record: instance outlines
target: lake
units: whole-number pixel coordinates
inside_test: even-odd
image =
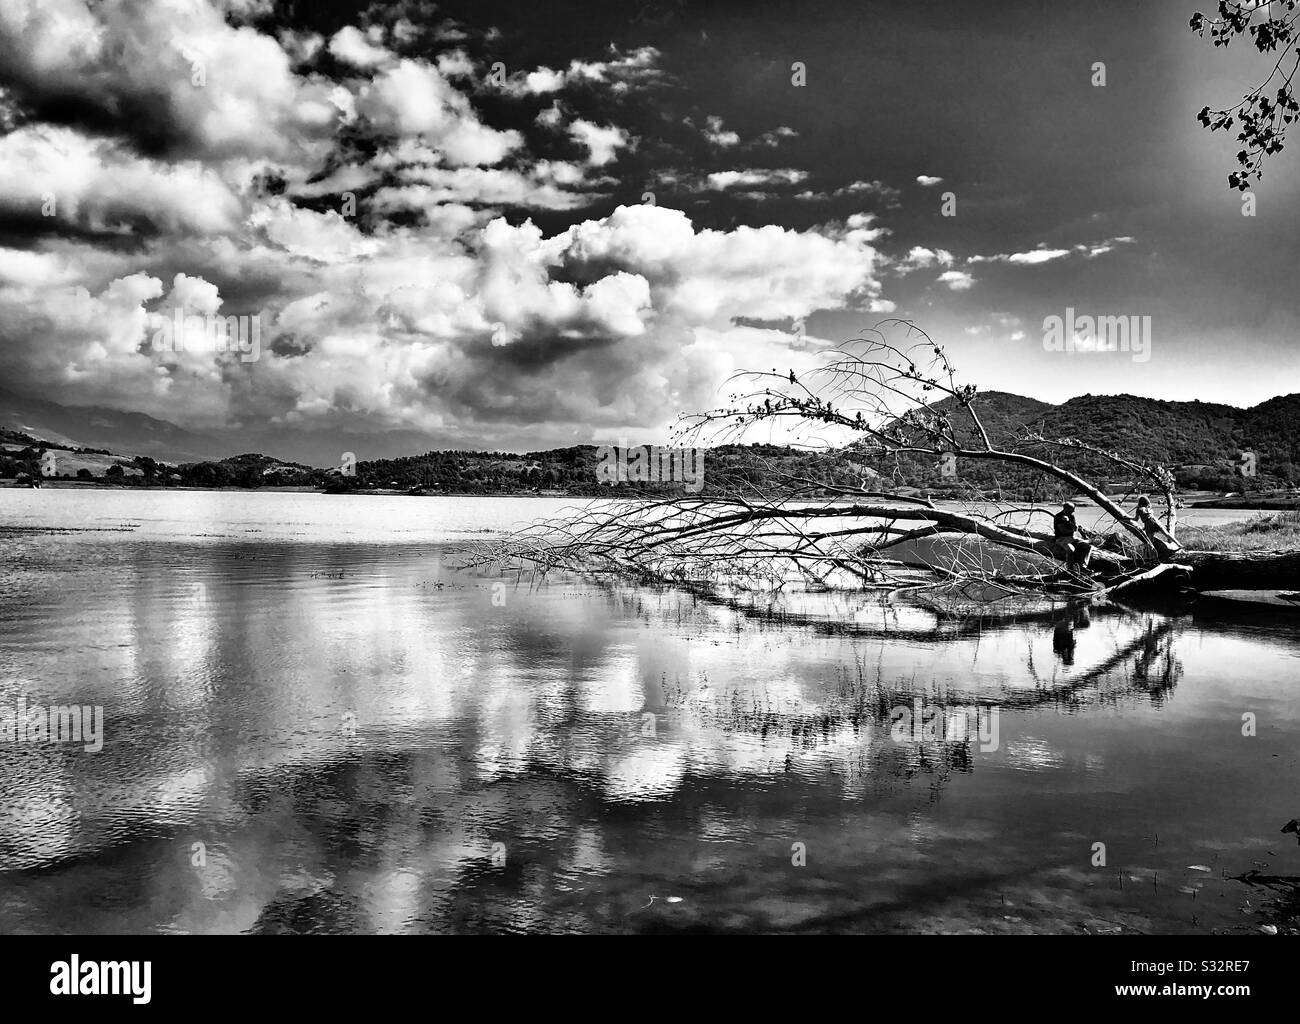
[[[568,500],[55,489],[0,491],[0,722],[54,707],[102,709],[98,742],[0,738],[0,932],[1156,932],[1254,931],[1276,918],[1279,891],[1233,878],[1249,871],[1298,880],[1300,846],[1279,828],[1300,813],[1300,632],[1294,615],[1228,620],[1121,609],[1058,612],[1017,622],[952,622],[860,594],[823,596],[799,616],[711,602],[679,592],[556,577],[541,585],[458,569],[453,546],[559,511]],[[1183,522],[1221,522],[1250,513],[1189,513]]]

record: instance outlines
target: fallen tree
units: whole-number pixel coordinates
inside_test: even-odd
[[[604,572],[695,587],[781,588],[796,582],[817,587],[947,588],[962,595],[1091,594],[1127,581],[1174,580],[1188,574],[1152,572],[1162,558],[1142,524],[1086,476],[1086,466],[1118,466],[1163,500],[1165,528],[1172,539],[1177,527],[1175,480],[1169,469],[1075,438],[1055,438],[1024,430],[994,440],[980,418],[978,390],[960,382],[944,350],[910,322],[892,320],[823,354],[825,363],[803,372],[749,371],[732,378],[742,386],[724,407],[682,418],[673,442],[682,448],[746,442],[757,432],[782,432],[795,444],[823,452],[828,459],[850,458],[868,467],[860,488],[833,486],[823,479],[766,474],[769,485],[761,491],[745,480],[725,481],[716,495],[592,505],[500,541],[475,546],[470,562],[504,562],[542,572],[557,568]],[[1051,509],[992,500],[974,491],[953,508],[887,486],[891,468],[903,459],[928,461],[956,480],[962,463],[994,463],[1055,481],[1105,514],[1108,528],[1094,531],[1093,574],[1063,565],[1063,550],[1049,532],[1033,528]],[[1262,560],[1211,552],[1179,553],[1175,558],[1209,580],[1239,574],[1233,585],[1248,586],[1294,573],[1296,556]]]
[[[1266,590],[1290,588],[1300,588],[1300,551],[1251,552],[1185,551],[1178,554],[1178,561],[1191,567],[1190,586],[1199,591],[1208,591],[1238,589],[1245,590]]]

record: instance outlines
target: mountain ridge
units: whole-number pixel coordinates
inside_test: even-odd
[[[1244,408],[1221,403],[1153,399],[1132,395],[1081,395],[1057,404],[1007,392],[989,390],[978,395],[976,408],[993,442],[1005,442],[1026,432],[1077,439],[1179,470],[1180,484],[1222,487],[1233,479],[1245,452],[1253,453],[1261,476],[1285,485],[1300,481],[1300,393],[1284,394]],[[137,456],[178,465],[224,463],[244,480],[254,479],[249,462],[275,463],[306,473],[310,467],[301,460],[263,456],[251,451],[248,432],[202,435],[140,413],[123,413],[96,407],[76,407],[20,396],[0,388],[0,437],[11,453],[34,440],[51,447],[95,451],[129,460]],[[514,479],[514,486],[542,486],[569,487],[594,476],[595,445],[577,445],[526,452],[449,448],[429,449],[412,455],[358,461],[366,477],[399,487],[450,486],[456,484],[489,486]],[[927,467],[911,462],[903,474],[912,485],[930,483]],[[976,469],[968,479],[978,486],[997,486],[992,470]],[[756,446],[769,450],[768,458],[812,458],[779,446]],[[710,451],[754,452],[755,446],[724,446]],[[959,424],[963,434],[974,434],[973,426]],[[318,480],[330,467],[311,470]]]

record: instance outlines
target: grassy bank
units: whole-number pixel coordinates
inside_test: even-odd
[[[1195,550],[1213,550],[1231,552],[1294,550],[1300,549],[1300,512],[1289,511],[1256,516],[1246,521],[1215,526],[1187,526],[1178,531],[1178,539],[1185,547]]]

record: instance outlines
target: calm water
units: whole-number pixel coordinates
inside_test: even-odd
[[[955,625],[858,597],[827,598],[813,622],[775,619],[673,593],[555,579],[539,589],[457,571],[447,545],[558,510],[557,500],[0,489],[0,705],[102,705],[103,747],[0,740],[0,931],[336,932],[633,931],[1249,931],[1274,918],[1266,890],[1226,877],[1250,870],[1300,876],[1300,848],[1278,828],[1300,812],[1300,627],[1284,618],[1219,621],[1131,612],[1060,614],[1011,625]],[[891,736],[896,707],[982,707],[997,725],[996,743]],[[1242,737],[1244,713],[1256,715],[1257,737]]]

